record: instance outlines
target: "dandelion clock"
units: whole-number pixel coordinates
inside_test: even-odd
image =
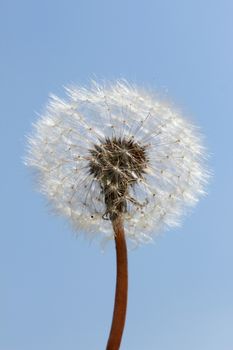
[[[168,105],[160,101],[151,93],[122,81],[103,86],[93,82],[90,89],[79,87],[66,88],[67,98],[63,100],[55,96],[51,97],[45,112],[34,126],[34,130],[28,140],[27,165],[34,168],[37,178],[39,190],[46,195],[55,210],[59,213],[69,218],[77,233],[86,233],[99,237],[115,240],[117,267],[115,302],[112,323],[106,350],[119,350],[125,322],[127,302],[127,249],[126,242],[138,245],[152,240],[161,230],[178,225],[182,216],[190,206],[194,206],[203,193],[208,176],[204,166],[205,152],[196,128],[176,111]]]

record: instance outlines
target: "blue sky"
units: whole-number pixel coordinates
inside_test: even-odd
[[[111,321],[115,281],[115,253],[112,244],[102,253],[99,245],[75,237],[69,226],[63,219],[50,215],[44,199],[34,191],[30,171],[21,163],[25,151],[25,135],[30,132],[32,123],[43,109],[50,91],[64,97],[63,86],[75,83],[88,84],[91,78],[104,79],[125,78],[140,85],[152,88],[179,106],[185,114],[201,126],[210,155],[209,163],[215,174],[208,188],[209,194],[186,220],[181,228],[164,233],[153,245],[143,246],[129,253],[129,300],[127,320],[121,350],[150,350],[231,350],[233,346],[233,282],[232,275],[233,259],[232,248],[233,242],[232,227],[233,169],[232,146],[233,117],[232,108],[233,74],[232,20],[233,8],[232,1],[133,0],[78,0],[6,1],[0,0],[0,50],[1,136],[0,140],[1,178],[0,289],[0,350],[81,350],[104,349]]]

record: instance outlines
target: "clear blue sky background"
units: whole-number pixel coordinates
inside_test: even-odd
[[[111,79],[124,77],[131,81],[153,88],[168,97],[201,126],[211,155],[210,166],[215,172],[209,188],[209,196],[202,200],[192,215],[186,219],[182,228],[167,232],[152,245],[143,246],[129,254],[129,270],[130,274],[128,316],[121,350],[233,350],[233,232],[232,228],[233,176],[232,138],[233,130],[232,96],[233,86],[233,48],[232,44],[233,24],[233,2],[225,0],[157,0],[65,0],[18,1],[0,0],[0,111],[1,134],[0,141],[1,178],[0,289],[0,350],[104,350],[111,320],[115,282],[115,255],[113,244],[102,254],[99,245],[75,238],[65,220],[50,215],[43,198],[33,190],[31,174],[21,161],[25,151],[25,135],[31,131],[31,124],[42,110],[50,92],[64,96],[63,86],[71,83],[88,84],[90,78]]]

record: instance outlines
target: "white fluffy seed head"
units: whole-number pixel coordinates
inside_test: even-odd
[[[35,168],[40,191],[46,195],[56,210],[70,219],[77,231],[93,233],[97,236],[102,233],[108,238],[113,236],[111,224],[111,219],[120,212],[124,215],[124,219],[127,237],[132,241],[139,243],[148,241],[163,228],[175,226],[180,223],[181,216],[187,208],[193,206],[204,193],[204,188],[208,178],[208,173],[205,168],[205,151],[196,128],[168,105],[158,100],[151,94],[124,81],[119,81],[104,87],[94,82],[90,89],[75,87],[65,89],[69,97],[65,100],[52,96],[44,114],[35,124],[33,133],[29,138],[29,148],[25,164]]]

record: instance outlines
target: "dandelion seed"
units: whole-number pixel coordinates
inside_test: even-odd
[[[204,167],[205,152],[196,128],[171,107],[159,101],[151,94],[124,81],[120,81],[103,87],[95,82],[90,89],[80,88],[66,88],[68,96],[66,101],[52,95],[45,113],[35,125],[34,132],[29,139],[29,149],[26,163],[35,169],[38,176],[39,189],[47,196],[55,209],[69,218],[77,231],[88,232],[97,236],[102,235],[115,238],[117,255],[117,286],[113,322],[107,349],[119,349],[125,319],[127,295],[127,259],[125,238],[137,244],[150,241],[162,229],[178,225],[183,213],[190,207],[196,204],[200,196],[204,194],[204,188],[208,178],[208,173]]]

